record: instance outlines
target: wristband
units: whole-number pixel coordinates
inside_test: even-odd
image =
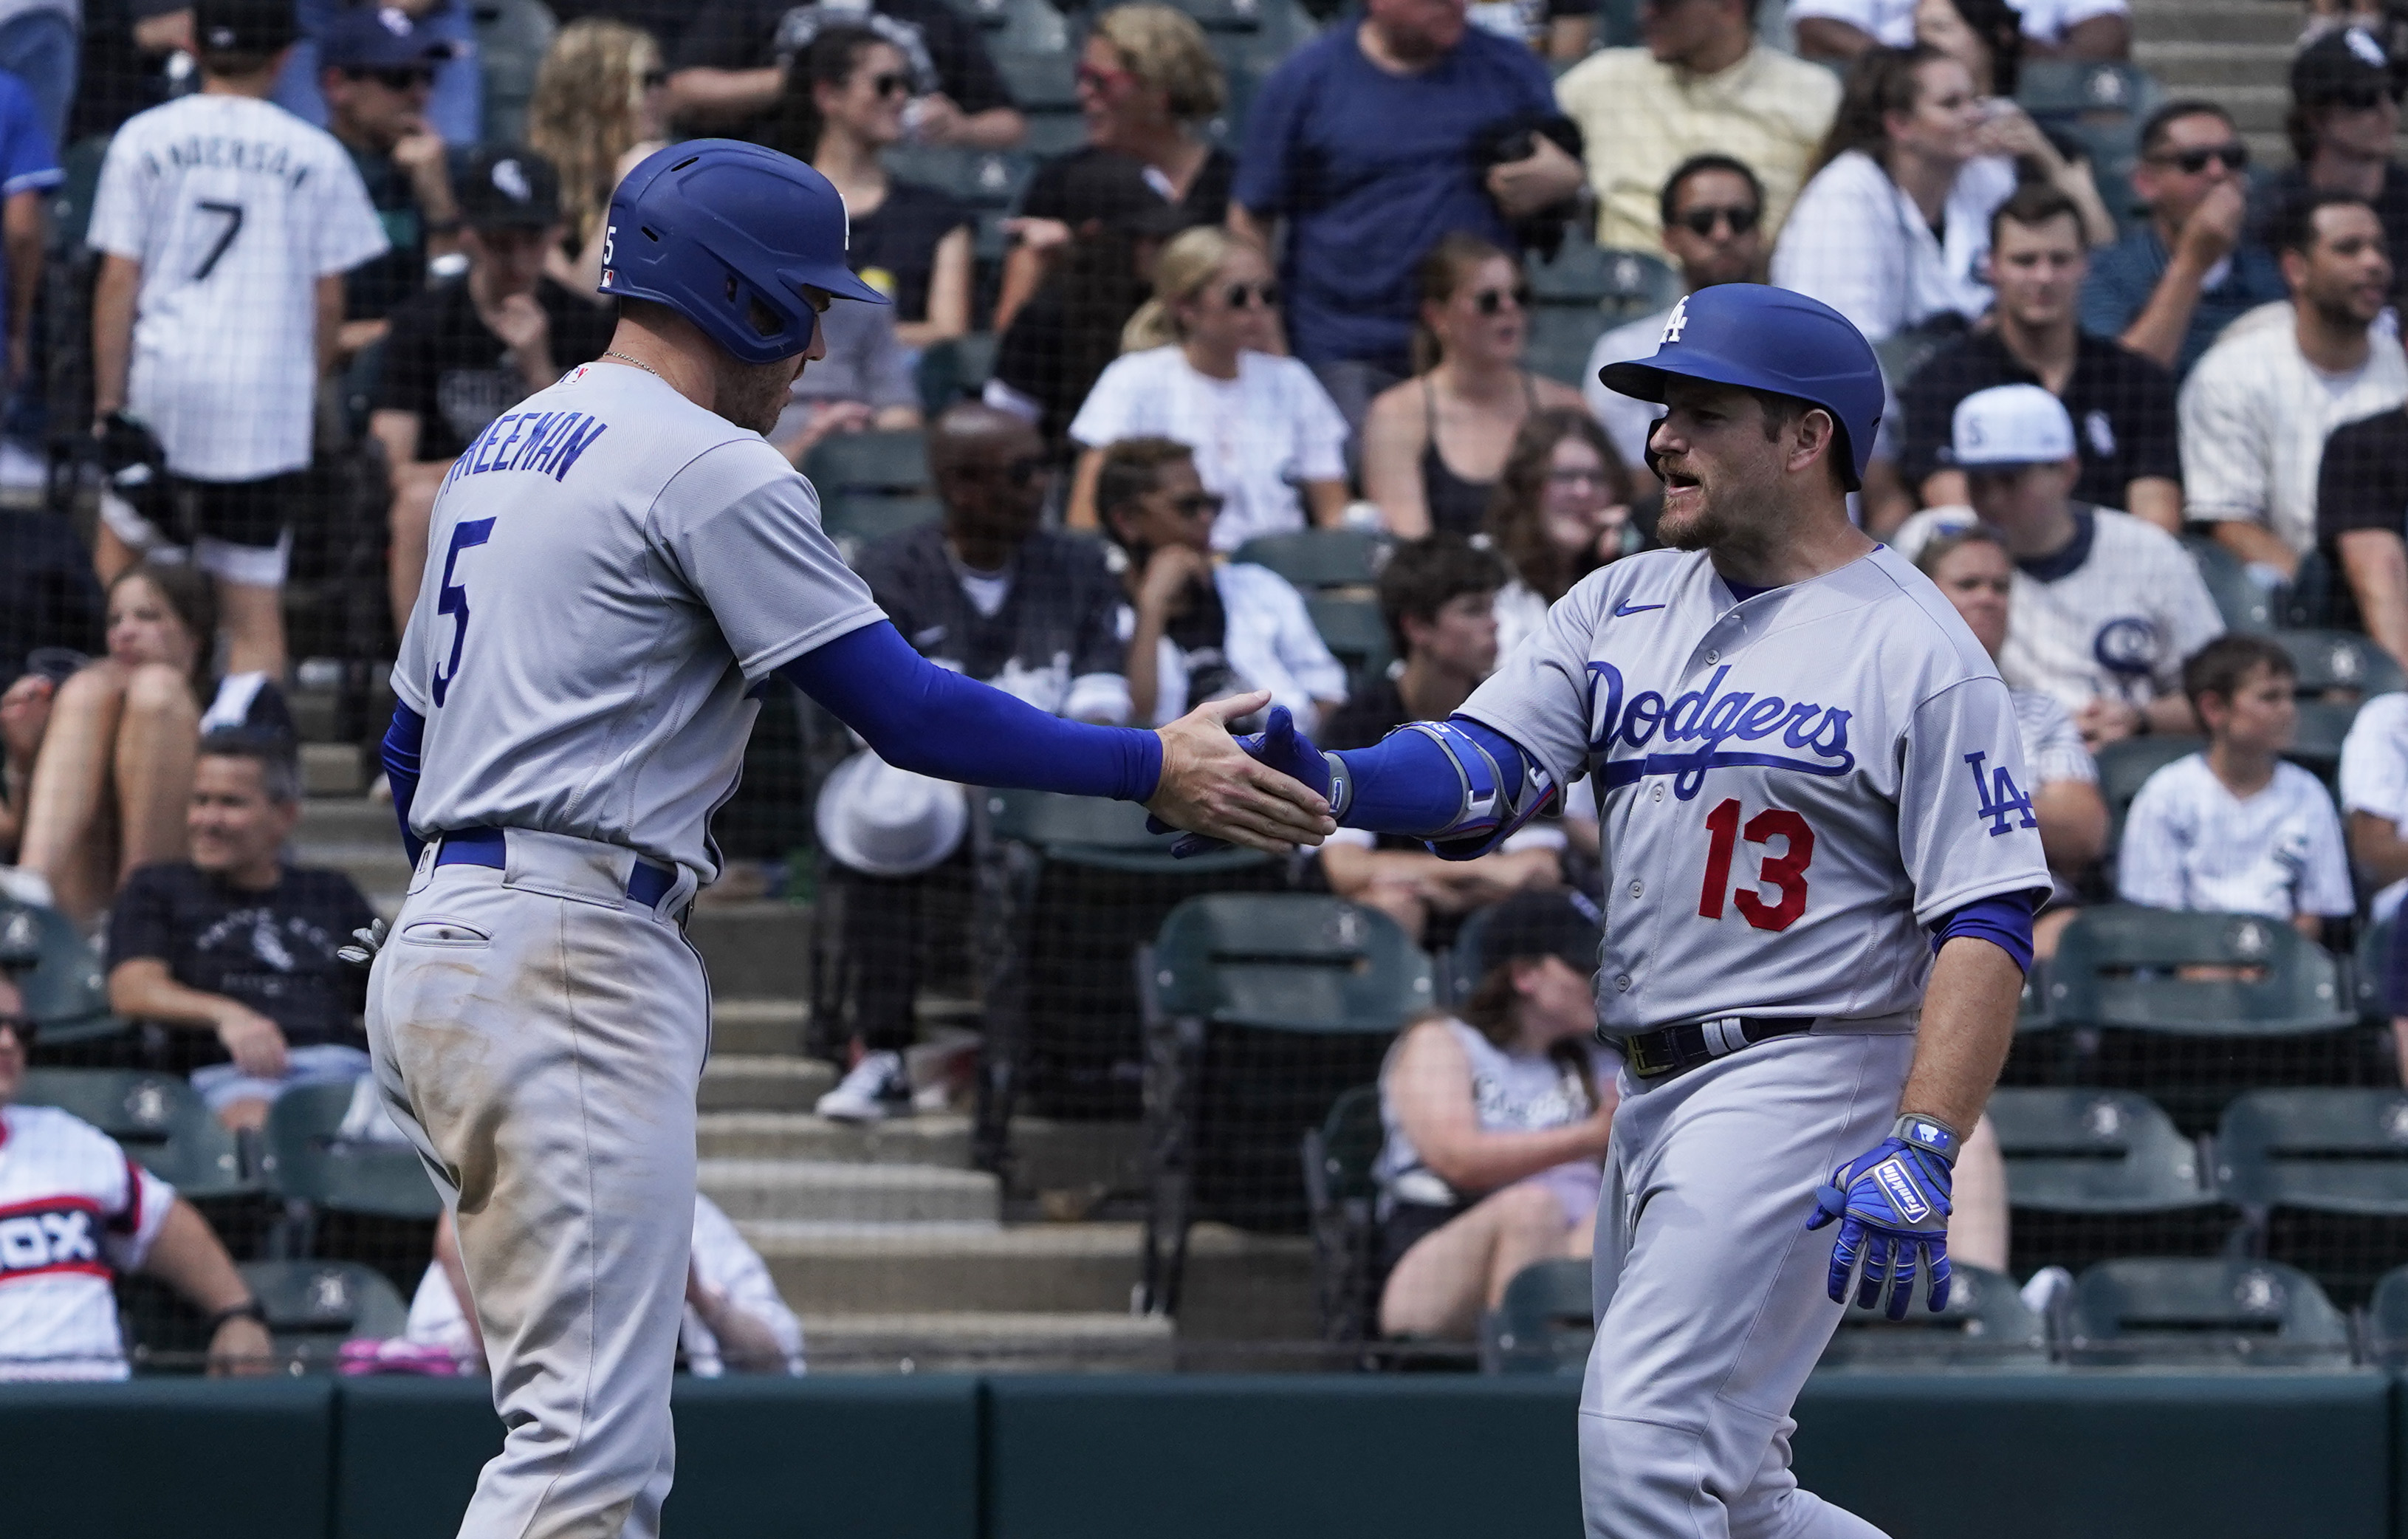
[[[1936,1155],[1953,1167],[1960,1151],[1962,1139],[1956,1130],[1935,1117],[1920,1114],[1900,1115],[1894,1125],[1891,1135],[1910,1146]]]
[[[255,1296],[241,1302],[221,1310],[209,1316],[207,1326],[208,1333],[212,1337],[223,1325],[236,1318],[249,1318],[265,1328],[268,1322],[265,1307]]]

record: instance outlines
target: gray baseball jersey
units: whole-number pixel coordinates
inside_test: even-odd
[[[495,420],[455,463],[433,509],[425,575],[392,680],[398,698],[426,718],[422,773],[410,821],[419,835],[481,826],[539,829],[624,846],[710,882],[719,865],[707,836],[708,816],[733,790],[757,705],[751,687],[797,655],[883,616],[822,530],[816,493],[765,439],[695,406],[652,375],[631,367],[585,365]]]
[[[1915,1010],[1932,957],[1926,928],[1978,899],[2049,887],[2013,703],[1995,668],[1943,596],[1897,554],[1881,547],[1837,571],[1740,601],[1700,553],[1656,552],[1625,559],[1592,574],[1552,608],[1547,624],[1473,694],[1461,712],[1514,739],[1562,784],[1586,770],[1598,790],[1607,881],[1598,1011],[1602,1030],[1613,1036],[1728,1013],[1875,1018]]]

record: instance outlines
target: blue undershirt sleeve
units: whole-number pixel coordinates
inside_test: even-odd
[[[1004,692],[932,664],[912,650],[889,622],[881,621],[853,630],[791,661],[777,670],[853,729],[887,762],[902,769],[968,784],[1041,790],[1143,802],[1154,796],[1161,772],[1161,741],[1151,731],[1068,721],[1042,712]]]
[[[1344,826],[1379,833],[1431,838],[1451,827],[1465,813],[1462,775],[1451,755],[1425,732],[1398,730],[1368,748],[1337,752],[1356,783],[1352,802],[1341,821]],[[1482,723],[1455,715],[1450,724],[1473,739],[1493,757],[1505,779],[1499,804],[1511,806],[1521,793],[1524,756],[1518,745]]]
[[[421,757],[425,720],[406,704],[397,703],[394,717],[380,747],[380,756],[385,770],[405,851],[414,867],[421,856],[423,842],[414,836],[410,827],[410,811],[421,774]]]
[[[1986,940],[2007,952],[2028,976],[2033,962],[2033,921],[2037,904],[2047,896],[2044,892],[2028,891],[1976,899],[1951,913],[1933,929],[1932,948],[1935,956],[1949,939],[1967,936]]]

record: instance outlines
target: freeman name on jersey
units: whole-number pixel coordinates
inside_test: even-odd
[[[588,447],[609,426],[589,412],[566,410],[505,414],[497,418],[460,454],[444,479],[446,487],[462,477],[506,470],[529,470],[548,474],[560,482]]]

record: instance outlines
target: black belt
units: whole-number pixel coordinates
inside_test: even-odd
[[[438,866],[467,864],[500,870],[507,868],[506,833],[502,828],[486,827],[463,829],[442,835],[435,864]],[[625,889],[627,899],[642,907],[654,908],[677,885],[678,874],[675,870],[639,858],[636,861]]]
[[[1637,1078],[1653,1081],[1677,1075],[1753,1044],[1774,1038],[1803,1033],[1811,1028],[1815,1017],[1763,1017],[1736,1015],[1675,1025],[1619,1040],[1605,1038],[1609,1044],[1621,1046],[1627,1066]]]

